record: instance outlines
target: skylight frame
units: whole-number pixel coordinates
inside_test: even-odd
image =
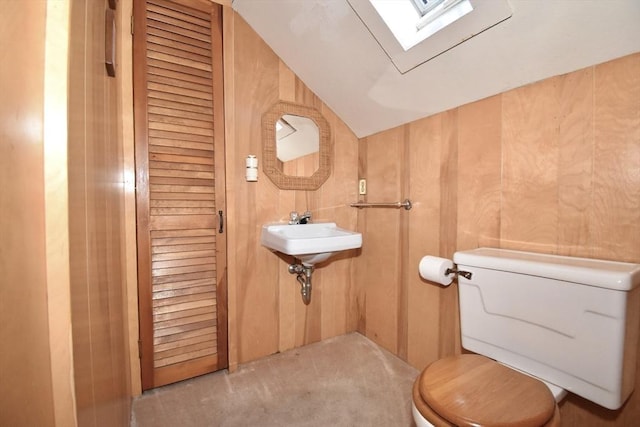
[[[469,0],[443,0],[433,6],[427,13],[422,16],[416,24],[418,34],[424,31],[430,33],[423,38],[420,36],[420,41],[451,24],[465,15],[473,11],[473,6]],[[421,0],[412,0],[415,1],[423,1]]]
[[[447,51],[511,17],[512,13],[508,0],[468,0],[473,7],[473,12],[465,15],[419,42],[412,47],[406,49],[398,40],[372,3],[379,0],[347,0],[360,19],[385,52],[399,72],[403,74],[422,64],[431,60]],[[419,13],[413,5],[413,0],[387,0],[387,6],[401,8],[408,18],[406,25],[416,25],[416,21],[420,19]]]
[[[424,16],[440,4],[444,3],[447,0],[411,0],[414,5],[420,16]]]

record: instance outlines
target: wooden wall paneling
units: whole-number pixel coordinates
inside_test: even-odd
[[[303,104],[307,106],[312,107],[320,111],[323,109],[323,103],[319,97],[309,88],[305,84],[301,79],[296,76],[295,86],[296,94],[296,102]]]
[[[104,43],[104,9],[99,5],[92,5],[89,9],[89,25],[86,29],[86,42],[90,52],[86,73],[88,94],[86,101],[87,151],[87,202],[89,263],[91,324],[92,340],[93,388],[97,425],[115,425],[128,422],[128,384],[125,371],[125,360],[124,313],[122,307],[124,280],[121,254],[124,246],[120,239],[123,227],[122,206],[123,194],[122,185],[122,146],[117,134],[116,80],[108,77],[101,60]],[[111,191],[115,186],[119,191]]]
[[[303,342],[304,330],[299,333],[296,329],[301,322],[304,326],[304,318],[305,312],[298,308],[301,299],[298,284],[294,276],[288,272],[288,265],[294,262],[293,257],[282,257],[276,256],[276,259],[271,261],[277,263],[278,271],[278,291],[279,351],[284,351],[294,348]],[[296,84],[297,78],[290,68],[279,59],[278,64],[278,94],[279,100],[297,103],[296,94]],[[306,193],[298,191],[277,191],[278,195],[277,210],[274,214],[273,220],[287,220],[290,211],[306,211],[306,203],[297,202],[301,195]],[[297,174],[297,162],[289,162],[294,170],[286,172]],[[290,207],[289,212],[285,210]],[[265,175],[265,180],[269,180]]]
[[[295,275],[287,274],[286,280],[296,289],[293,309],[295,313],[295,346],[298,347],[307,344],[320,341],[321,337],[321,322],[323,314],[323,296],[324,292],[323,283],[327,272],[324,267],[316,267],[313,273],[312,280],[312,285],[311,304],[305,305],[302,301],[300,293],[300,285],[296,280]],[[318,201],[319,193],[322,189],[314,191],[296,191],[296,210],[299,212],[307,209],[317,213],[318,211]]]
[[[126,423],[129,413],[129,382],[125,351],[125,315],[122,308],[124,284],[122,268],[123,232],[122,148],[117,125],[117,93],[116,80],[107,77],[103,66],[104,32],[104,8],[99,4],[86,5],[75,4],[71,7],[69,80],[75,83],[70,86],[69,103],[69,226],[74,359],[74,375],[78,421],[80,425],[117,425]]]
[[[0,412],[3,424],[51,426],[55,425],[55,414],[50,353],[47,311],[47,301],[44,193],[43,149],[45,36],[47,4],[43,2],[12,2],[5,4],[0,19],[0,38],[3,42],[3,60],[12,65],[0,67],[0,89],[4,100],[0,105],[0,205],[0,233],[2,237],[2,259],[0,266],[2,281],[0,288],[0,337],[4,343],[12,343],[0,353],[0,370],[2,377],[0,384]],[[24,402],[32,402],[28,410],[24,410]]]
[[[367,218],[365,209],[357,209],[357,231],[362,232],[363,244],[359,251],[359,257],[354,260],[354,267],[352,270],[355,282],[355,292],[351,294],[350,307],[354,310],[351,316],[351,321],[355,323],[357,331],[366,336],[366,286],[367,282],[366,277],[368,273],[367,257],[369,244],[366,232],[367,228],[366,220]],[[369,165],[367,138],[358,139],[358,162],[357,167],[358,179],[366,179],[368,175],[368,163]],[[358,195],[358,201],[368,201],[368,195]]]
[[[299,290],[300,285],[295,280],[295,275],[289,275],[289,278],[296,289],[296,295],[294,308],[296,316],[295,341],[295,346],[298,347],[311,343],[320,341],[321,337],[321,327],[323,292],[323,277],[326,271],[319,268],[314,271],[312,279],[312,302],[315,297],[315,303],[306,305],[302,302]]]
[[[74,363],[74,383],[76,394],[76,406],[78,425],[90,425],[95,421],[91,408],[94,403],[92,387],[91,339],[89,297],[88,258],[81,256],[70,256],[71,301],[73,320],[72,328]],[[87,203],[86,160],[85,127],[72,124],[84,122],[86,94],[88,90],[86,78],[75,78],[75,83],[69,92],[68,118],[70,125],[68,131],[69,142],[68,147],[69,179],[69,219],[70,254],[79,254],[86,250],[88,219],[85,215],[73,214],[79,212],[84,212]],[[85,50],[84,19],[87,5],[79,2],[70,10],[70,52],[81,52]],[[71,54],[69,60],[69,77],[83,76],[85,64],[84,56]]]
[[[456,250],[471,249],[482,246],[498,246],[500,235],[502,151],[501,147],[502,97],[496,96],[457,108],[457,137],[456,208]],[[457,296],[451,293],[447,305],[441,307],[443,317],[447,312],[450,323],[447,330],[442,330],[441,341],[441,350],[444,355],[460,351],[459,314]]]
[[[259,243],[260,226],[265,222],[272,221],[278,217],[279,191],[261,172],[257,183],[245,182],[244,160],[248,154],[261,154],[261,114],[278,100],[279,59],[238,14],[234,14],[234,50],[241,53],[234,56],[235,139],[232,145],[236,158],[230,172],[236,200],[231,220],[237,222],[236,234],[228,237],[234,241],[229,251],[236,251],[236,302],[235,313],[238,331],[238,362],[243,363],[278,351],[278,296],[277,281],[279,266],[277,257]]]
[[[442,139],[441,162],[440,223],[440,256],[451,259],[457,247],[457,219],[458,209],[457,202],[458,180],[458,109],[442,113]],[[457,283],[453,282],[450,286],[440,289],[440,331],[439,350],[441,357],[452,355],[460,351],[458,300]]]
[[[330,273],[325,267],[316,266],[312,279],[312,294],[311,299],[312,303],[305,305],[302,301],[300,294],[300,285],[296,282],[293,283],[297,290],[296,295],[295,306],[297,318],[296,331],[296,346],[300,346],[311,343],[320,341],[322,336],[321,323],[326,308],[323,303],[325,291],[324,285],[325,279],[329,279]],[[298,191],[296,199],[297,212],[308,210],[318,215],[320,211],[320,204],[321,196],[325,190],[324,185],[320,189],[313,191]],[[294,275],[290,275],[289,279],[295,279]]]
[[[409,230],[408,237],[408,300],[407,314],[408,332],[406,360],[412,365],[421,368],[438,359],[438,347],[440,324],[439,306],[440,294],[439,285],[426,281],[419,276],[418,267],[421,258],[426,255],[439,256],[440,232],[439,228],[441,204],[440,169],[442,145],[442,121],[440,115],[413,122],[407,126],[410,130],[408,143],[411,155],[407,164],[410,171],[409,182],[410,190],[409,195],[413,203],[413,208],[408,213]]]
[[[558,144],[558,125],[559,121],[558,102],[558,77],[506,92],[503,96],[503,199],[501,229],[501,243],[502,247],[533,250],[538,252],[555,253],[558,230],[558,191],[557,186],[559,149]]]
[[[298,81],[295,74],[282,60],[278,60],[278,90],[279,100],[283,101],[294,102],[292,103],[298,102],[296,97],[297,95],[296,86]]]
[[[399,275],[398,306],[397,342],[398,356],[404,360],[407,360],[408,352],[408,333],[409,279],[411,276],[409,258],[409,231],[410,219],[407,211],[401,208],[399,219],[399,229],[398,268]],[[398,200],[403,200],[410,197],[410,180],[411,172],[409,163],[412,156],[410,142],[411,131],[409,126],[403,126],[402,150],[400,160],[400,195]]]
[[[357,200],[357,170],[353,168],[354,159],[357,159],[357,140],[351,132],[333,112],[327,106],[322,106],[320,110],[329,123],[332,132],[333,144],[333,163],[332,174],[321,188],[320,205],[317,215],[320,220],[329,220],[334,221],[341,227],[356,231],[357,210],[347,205],[352,201]],[[354,285],[351,273],[354,263],[354,258],[358,256],[359,250],[354,250],[335,254],[329,262],[321,267],[322,273],[322,299],[321,340],[356,330],[356,324],[349,321],[350,303],[354,290]]]
[[[110,264],[109,254],[111,247],[110,237],[107,233],[108,222],[114,213],[109,205],[108,195],[104,193],[107,178],[106,173],[111,165],[106,157],[109,142],[110,126],[114,124],[115,116],[109,117],[108,95],[101,92],[99,85],[109,85],[109,80],[103,80],[101,62],[85,61],[87,89],[82,121],[74,125],[85,126],[85,161],[86,203],[82,212],[87,218],[86,250],[88,255],[87,278],[91,343],[92,385],[91,391],[94,401],[89,408],[96,424],[99,419],[110,420],[111,425],[117,423],[112,410],[106,408],[102,403],[111,400],[115,385],[111,380],[112,372],[110,349],[110,324],[102,319],[109,319],[111,307],[110,288],[110,274],[119,274],[119,266]],[[102,29],[104,25],[103,13],[88,5],[87,10],[85,41],[88,52],[95,52],[104,41]],[[107,270],[111,267],[115,267],[115,273]],[[77,394],[87,391],[77,390]],[[75,221],[75,215],[69,219]],[[80,255],[72,253],[72,257]]]
[[[294,276],[288,272],[288,265],[295,260],[291,257],[281,257],[271,253],[271,256],[276,257],[278,276],[278,336],[279,342],[278,347],[279,351],[285,351],[296,347],[296,327],[298,323],[296,309],[296,304],[301,300],[299,286]]]
[[[310,342],[318,341],[320,336],[319,323],[321,313],[320,309],[321,301],[321,275],[314,271],[312,279],[312,298],[313,304],[305,305],[301,302],[300,286],[295,279],[295,275],[287,273],[280,276],[282,287],[291,287],[295,289],[294,296],[288,300],[290,305],[281,307],[280,313],[293,311],[293,347],[298,347]],[[314,191],[283,191],[290,194],[281,196],[283,201],[287,200],[282,206],[286,206],[293,201],[292,209],[300,213],[309,210],[317,214],[317,195],[322,189]],[[287,75],[286,87],[280,91],[281,96],[292,97],[293,102],[303,105],[308,102],[308,96],[315,96],[309,92],[290,69],[281,68],[281,72]],[[305,173],[304,166],[301,161],[296,161],[296,172]],[[291,288],[287,292],[291,297]],[[290,262],[294,262],[293,257]]]
[[[627,261],[640,262],[640,78],[638,74],[640,70],[640,55],[633,55],[618,60],[596,66],[594,78],[595,103],[594,122],[595,133],[593,193],[592,240],[597,245],[593,249],[592,256]]]
[[[581,167],[573,178],[576,183],[579,176],[589,175],[582,178],[582,185],[575,189],[577,195],[584,193],[587,200],[574,201],[573,207],[574,218],[568,218],[581,225],[580,232],[586,227],[588,235],[586,239],[580,234],[574,241],[562,243],[559,247],[563,250],[585,253],[591,257],[640,262],[640,251],[638,229],[638,198],[640,194],[637,170],[640,163],[640,95],[639,90],[640,54],[635,54],[568,75],[578,87],[581,79],[588,80],[581,85],[583,96],[575,96],[568,107],[582,112],[581,124],[593,123],[593,131],[585,132],[584,141],[593,138],[589,156],[585,153],[576,153],[574,158]],[[640,398],[636,391],[619,411],[609,411],[575,395],[570,395],[561,405],[562,425],[576,425],[621,426],[634,425],[640,416]],[[636,369],[635,389],[640,388],[640,377]],[[568,150],[575,149],[570,145],[578,143],[569,138],[566,142]],[[593,105],[590,109],[584,98],[593,96]],[[640,368],[640,359],[636,364]]]
[[[594,81],[595,103],[594,123],[595,143],[594,151],[593,208],[590,220],[592,244],[594,248],[591,256],[640,263],[640,54],[635,54],[618,60],[595,66]],[[640,417],[640,358],[636,364],[635,391],[616,418],[616,426],[633,425]],[[594,409],[589,405],[577,404],[579,406],[589,408],[590,412],[598,414],[598,420],[611,418],[609,412],[598,407]],[[637,352],[640,356],[640,341]]]
[[[70,298],[73,344],[73,383],[75,390],[77,414],[69,415],[81,425],[118,425],[126,423],[129,413],[129,380],[125,352],[125,318],[122,308],[124,281],[122,275],[122,192],[121,188],[122,168],[121,144],[117,129],[116,81],[108,78],[102,64],[104,44],[104,8],[99,4],[73,4],[69,11],[64,12],[66,25],[60,31],[68,31],[69,41],[68,80],[75,83],[68,88],[68,120],[56,117],[57,125],[68,122],[68,157],[64,160],[68,167],[69,221],[60,219],[55,223],[61,232],[69,236]],[[63,34],[53,34],[57,42],[65,43]],[[56,309],[64,310],[64,304],[57,304]],[[56,340],[56,346],[69,340]],[[65,55],[58,55],[64,61],[68,60]],[[59,90],[67,90],[55,82]],[[65,375],[64,383],[68,383],[69,376]],[[66,138],[65,132],[57,131],[61,135]],[[48,262],[56,263],[54,256]],[[55,10],[63,3],[56,3]],[[52,8],[50,17],[56,14]]]
[[[329,274],[325,268],[315,268],[312,279],[312,293],[311,300],[315,303],[306,305],[302,302],[299,291],[300,285],[294,281],[293,283],[297,290],[295,303],[296,323],[296,332],[295,343],[296,347],[319,341],[322,337],[321,322],[324,313],[323,296],[325,292],[323,286],[324,278],[328,278]],[[302,212],[308,210],[315,214],[317,220],[319,220],[322,194],[329,188],[326,181],[320,188],[314,191],[295,191],[295,211]],[[294,74],[295,102],[303,105],[310,106],[321,112],[321,100]],[[301,175],[308,175],[310,165],[298,160],[299,166],[298,170]],[[331,132],[331,138],[332,144],[334,137],[333,132]],[[289,280],[296,278],[290,275]]]
[[[366,257],[366,267],[359,280],[364,280],[366,288],[366,336],[394,353],[398,351],[398,310],[400,286],[399,258],[400,238],[400,215],[410,213],[410,211],[374,208],[366,210],[366,227],[365,234],[367,242]],[[404,129],[400,127],[367,137],[367,154],[368,158],[367,183],[368,198],[369,202],[384,201],[395,201],[401,196],[402,186],[401,182],[403,165],[399,162],[404,149]]]
[[[502,152],[501,148],[502,100],[501,96],[496,96],[463,106],[458,108],[458,157],[457,234],[457,250],[463,250],[486,246],[496,247],[499,243],[501,210],[501,160]]]
[[[414,207],[409,213],[408,253],[409,269],[427,252],[450,257],[455,250],[485,246],[568,254],[640,262],[638,165],[640,161],[640,53],[630,56],[520,88],[409,124],[409,185]],[[357,327],[380,344],[380,323],[401,322],[403,311],[397,310],[402,283],[371,272],[371,265],[383,264],[387,269],[397,265],[395,257],[402,252],[402,244],[394,246],[380,238],[380,227],[400,226],[398,217],[381,222],[374,210],[363,210],[358,213],[358,228],[363,231],[364,244],[354,270],[364,294],[356,303],[362,314]],[[460,351],[456,287],[439,288],[418,278],[408,276],[408,324],[407,361],[418,368],[441,356]],[[394,165],[401,163],[402,156],[390,136],[403,131],[394,129],[359,140],[359,175],[368,175],[370,192],[367,199],[373,201],[377,184],[393,175]],[[608,411],[571,394],[560,406],[563,425],[633,426],[640,415],[639,399],[635,392],[622,410]],[[384,308],[380,308],[380,288],[390,295]],[[640,387],[640,376],[636,375],[636,387]],[[400,354],[402,350],[399,345],[393,352]],[[380,149],[383,138],[387,150]],[[393,331],[401,331],[395,323]]]
[[[558,201],[558,234],[557,239],[558,253],[571,256],[590,257],[591,251],[590,230],[589,220],[593,207],[593,196],[594,128],[594,114],[593,67],[558,77],[559,91],[559,120],[558,129],[559,133]]]
[[[243,55],[233,54],[233,67],[227,67],[225,73],[234,75],[227,79],[227,84],[232,80],[233,106],[233,152],[227,155],[228,175],[234,177],[228,186],[230,216],[236,223],[229,237],[230,252],[236,261],[230,267],[230,292],[235,294],[235,304],[231,304],[230,323],[235,325],[235,342],[229,345],[237,349],[234,356],[237,363],[243,363],[278,351],[282,351],[350,331],[346,323],[355,324],[354,320],[347,321],[346,305],[349,292],[353,292],[343,275],[352,276],[349,257],[338,256],[318,268],[314,273],[312,299],[310,306],[303,305],[300,295],[300,286],[286,268],[293,258],[274,254],[259,244],[259,235],[262,224],[272,221],[286,221],[291,211],[312,210],[315,220],[337,220],[343,225],[356,227],[357,210],[345,207],[348,200],[343,197],[345,191],[354,192],[357,187],[356,171],[347,167],[357,162],[357,138],[277,56],[237,14],[233,13],[233,49]],[[323,113],[332,124],[332,139],[337,143],[337,135],[354,145],[343,147],[342,166],[339,173],[334,169],[329,179],[320,190],[312,191],[296,191],[280,190],[266,177],[260,174],[258,183],[245,183],[244,178],[244,159],[247,154],[261,154],[261,114],[278,100],[287,100],[314,107]],[[335,127],[341,128],[337,134]]]
[[[48,3],[46,13],[46,29],[44,81],[44,163],[47,279],[48,320],[51,366],[51,379],[55,420],[55,425],[74,425],[76,421],[76,413],[73,384],[70,380],[73,372],[73,348],[69,340],[72,333],[70,276],[69,269],[69,255],[68,148],[67,121],[68,99],[68,84],[70,5],[68,1]]]

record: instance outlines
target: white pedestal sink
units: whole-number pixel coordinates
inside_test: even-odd
[[[267,224],[263,226],[261,234],[261,244],[271,250],[293,256],[302,263],[289,265],[289,273],[297,275],[297,280],[301,285],[301,291],[303,302],[309,305],[311,297],[311,277],[315,264],[325,261],[333,254],[339,251],[360,248],[362,244],[362,234],[339,228],[334,222],[325,222],[323,223],[291,224],[281,223]]]

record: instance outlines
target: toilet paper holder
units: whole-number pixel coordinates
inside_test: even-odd
[[[452,274],[456,275],[460,275],[467,279],[467,280],[471,280],[472,276],[472,273],[467,271],[460,270],[459,271],[455,265],[453,268],[448,268],[444,271],[446,275]]]
[[[472,272],[459,270],[457,265],[453,263],[451,259],[443,258],[429,255],[425,255],[420,261],[418,266],[418,270],[420,277],[428,281],[434,282],[448,287],[454,279],[459,279],[460,275],[469,281],[472,276]]]

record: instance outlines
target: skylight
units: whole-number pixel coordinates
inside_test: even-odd
[[[406,51],[414,46],[472,11],[473,8],[469,0],[369,0],[402,47]]]
[[[412,0],[416,8],[422,17],[423,16],[434,9],[437,6],[445,2],[445,0]]]
[[[400,73],[404,73],[430,60],[509,18],[513,14],[507,0],[346,0],[391,60]]]

